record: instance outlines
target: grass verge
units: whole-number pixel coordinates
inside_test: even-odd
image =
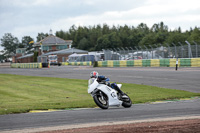
[[[27,76],[4,74],[0,74],[0,114],[21,113],[27,112],[31,110],[59,109],[72,108],[83,108],[96,107],[92,97],[87,92],[87,80],[69,79],[62,78],[42,77]],[[200,96],[200,93],[195,93],[184,91],[169,89],[162,88],[144,85],[131,84],[123,83],[122,90],[128,94],[134,103],[142,103],[151,102],[159,100],[164,100],[171,99],[192,97],[196,96]]]

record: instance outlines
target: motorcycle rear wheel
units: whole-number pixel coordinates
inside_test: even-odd
[[[93,98],[95,102],[100,108],[104,109],[108,109],[109,105],[108,100],[108,96],[104,93],[102,91],[98,91],[97,93]],[[102,97],[103,95],[103,99]]]

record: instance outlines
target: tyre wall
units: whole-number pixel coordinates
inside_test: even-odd
[[[92,64],[93,63],[89,61],[87,62],[69,62],[68,65],[82,66],[91,66]]]
[[[11,68],[42,68],[42,63],[12,63],[11,66]]]
[[[146,60],[120,60],[122,61],[116,60],[100,61],[98,61],[98,67],[176,67],[176,59],[148,59]],[[200,58],[187,58],[185,59],[178,59],[178,67],[200,67]]]
[[[66,66],[70,64],[67,62],[62,62],[62,64],[61,62],[62,66]]]

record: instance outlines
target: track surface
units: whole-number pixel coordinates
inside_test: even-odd
[[[43,127],[43,128],[47,127],[66,126],[66,127],[72,125],[88,123],[109,122],[123,121],[140,120],[148,119],[163,118],[173,117],[188,116],[200,116],[200,99],[194,99],[196,100],[183,101],[167,103],[149,104],[136,104],[134,105],[130,108],[111,108],[107,110],[103,110],[98,108],[89,109],[73,110],[57,111],[53,112],[39,113],[14,114],[5,115],[1,115],[0,118],[0,131],[21,129],[28,128],[38,128]]]
[[[200,99],[194,99],[192,100],[182,101],[166,103],[150,104],[135,104],[130,108],[126,109],[121,107],[119,108],[111,108],[107,110],[103,110],[98,108],[92,109],[69,110],[41,113],[12,114],[8,115],[0,115],[0,131],[12,130],[28,128],[32,128],[61,126],[63,125],[68,126],[78,124],[90,123],[107,122],[125,121],[149,119],[160,118],[175,117],[186,116],[200,116]],[[38,76],[49,77],[72,78],[77,79],[89,79],[89,74],[92,70],[96,70],[101,74],[109,77],[112,81],[150,85],[168,88],[175,89],[185,90],[193,92],[200,92],[200,68],[182,68],[177,71],[174,70],[174,68],[103,68],[81,67],[62,66],[60,67],[55,67],[39,69],[20,69],[4,68],[0,68],[0,73],[4,73],[22,75]]]

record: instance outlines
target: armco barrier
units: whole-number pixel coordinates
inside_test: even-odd
[[[42,68],[42,63],[12,63],[11,66],[11,68]]]
[[[148,59],[146,60],[116,60],[100,61],[98,61],[98,67],[176,67],[176,59]],[[200,58],[187,58],[185,59],[178,59],[178,67],[200,67]]]

